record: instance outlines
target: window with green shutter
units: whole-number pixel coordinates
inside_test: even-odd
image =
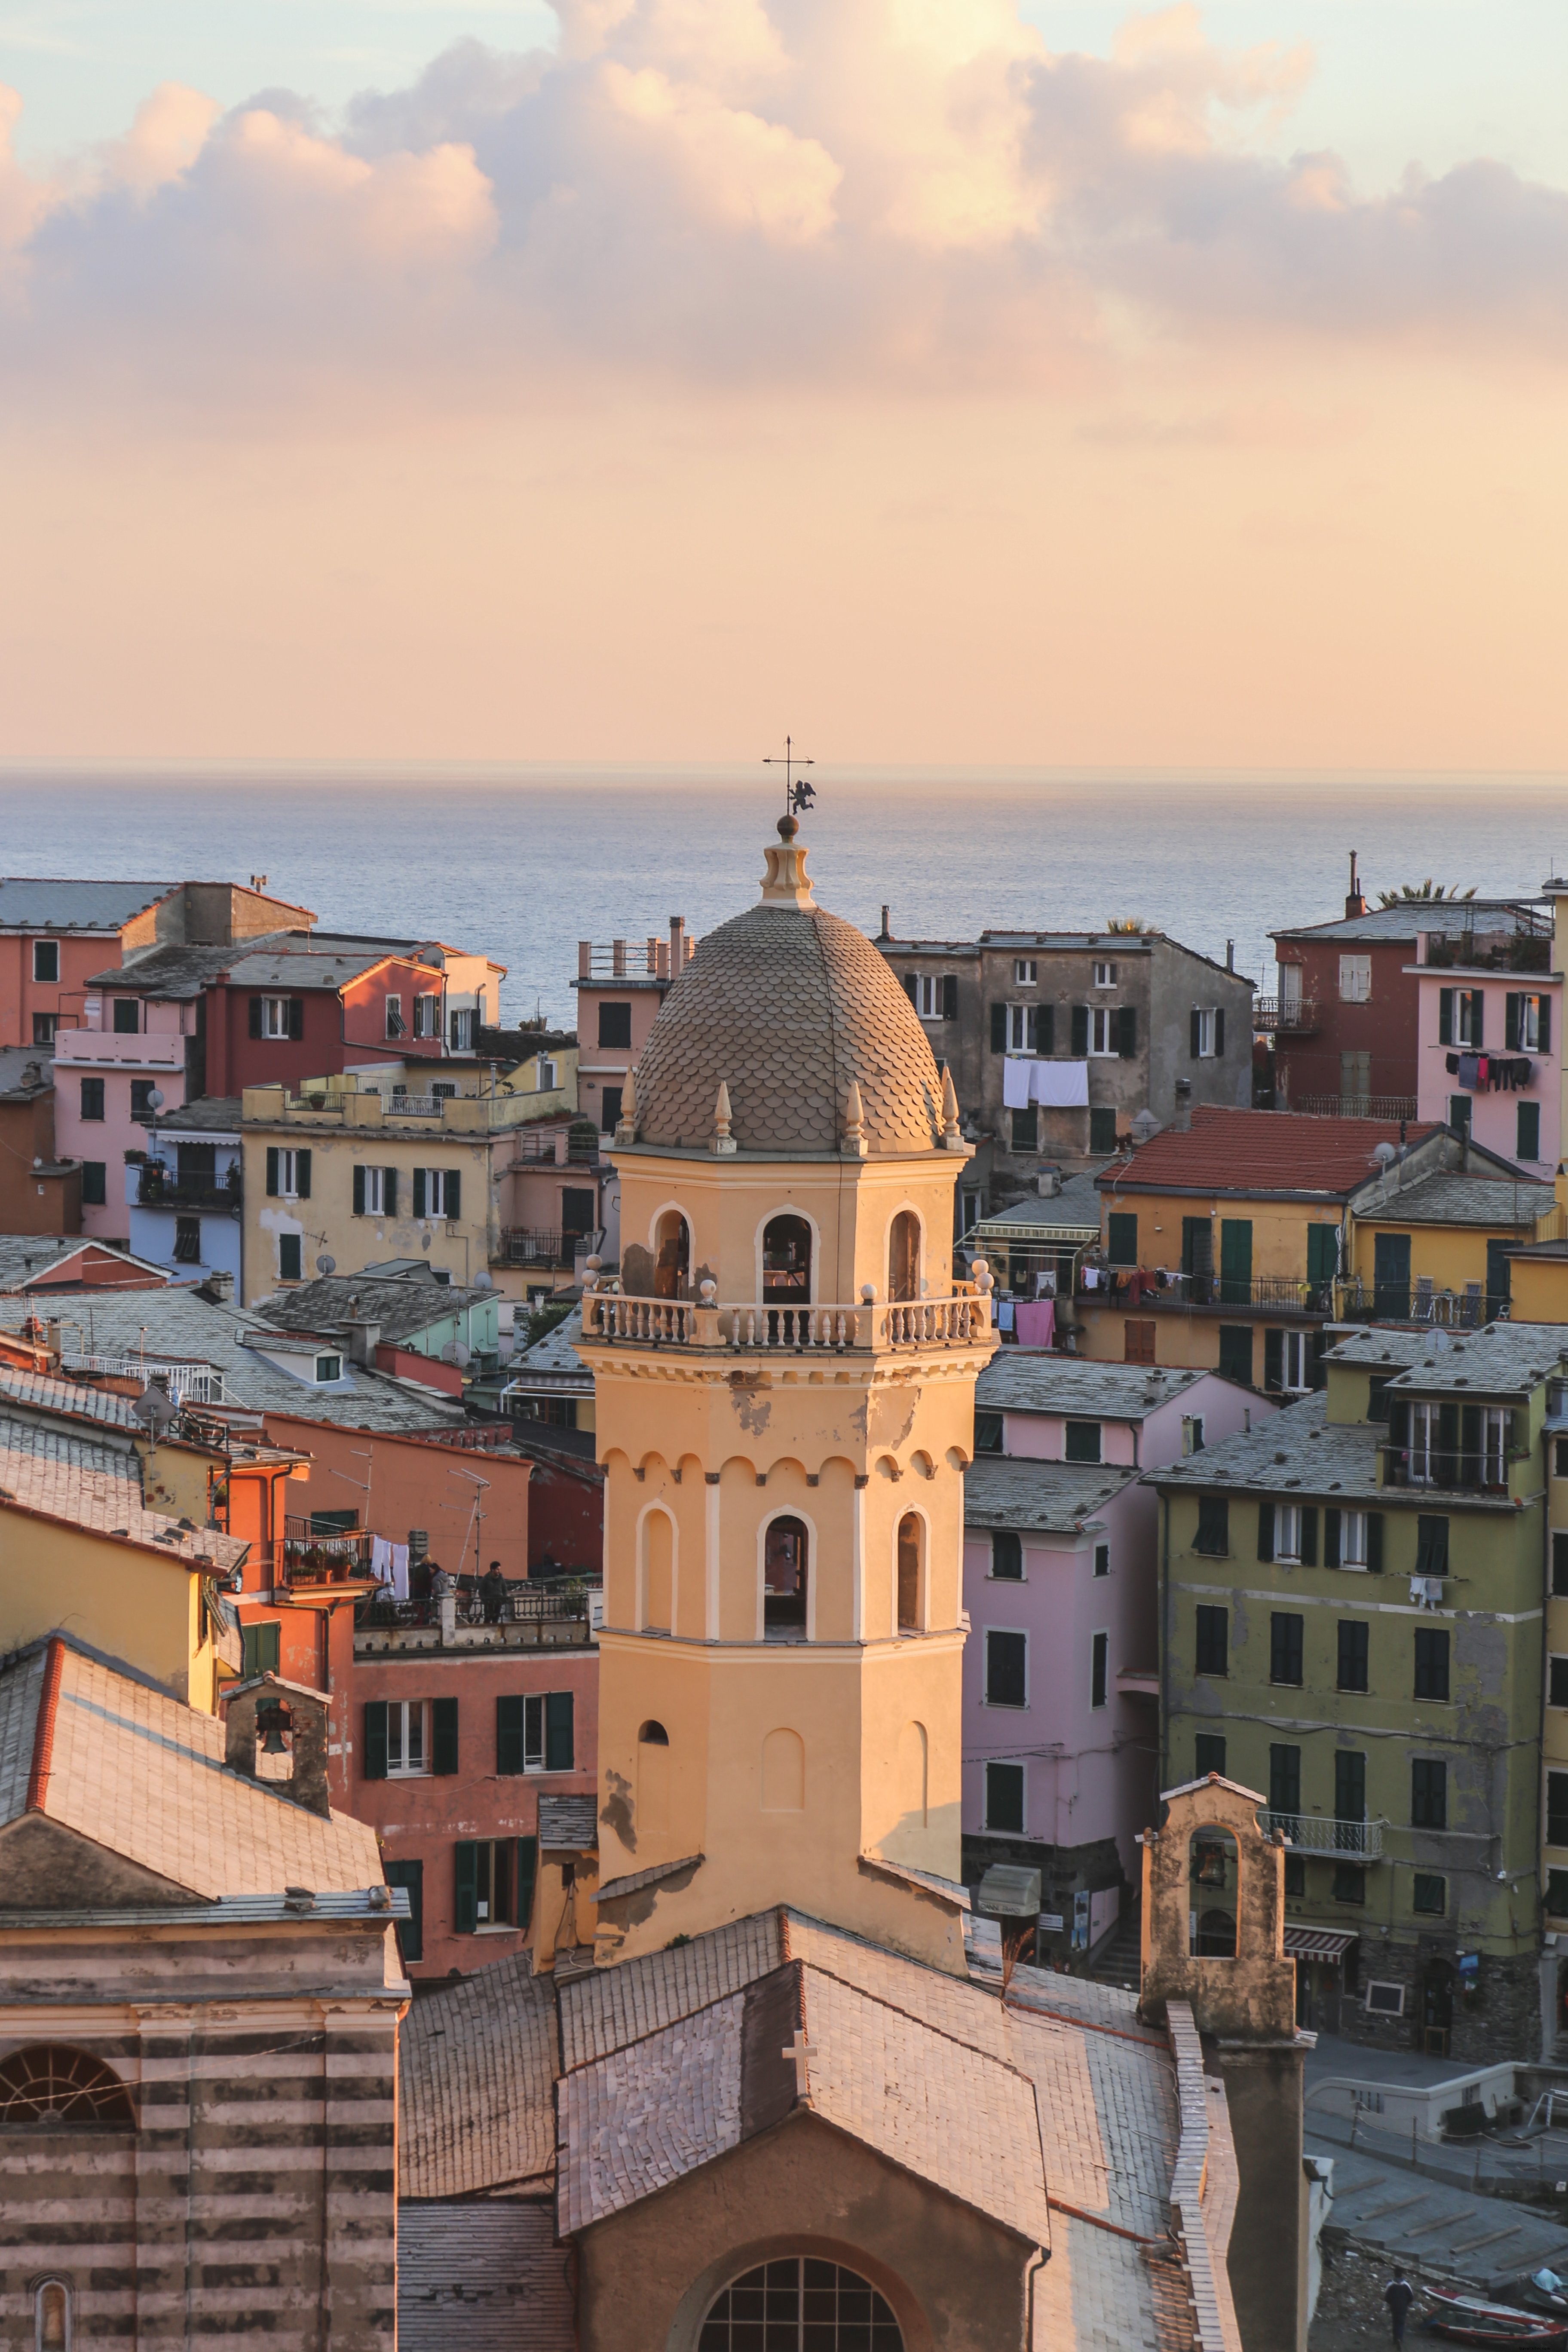
[[[1276,1814],[1299,1815],[1301,1804],[1300,1747],[1290,1744],[1271,1744],[1269,1750],[1269,1781],[1268,1810]]]
[[[413,1171],[412,1181],[413,1202],[412,1214],[416,1220],[426,1216],[426,1171],[422,1168],[416,1168]]]
[[[1228,1553],[1228,1499],[1222,1496],[1205,1496],[1199,1498],[1197,1532],[1194,1549],[1200,1553],[1212,1557],[1226,1557]]]
[[[993,1003],[990,1006],[990,1052],[994,1055],[1005,1055],[1006,1050],[1007,1007],[1005,1003]]]
[[[1539,1102],[1521,1101],[1517,1108],[1516,1155],[1519,1160],[1535,1161],[1540,1160],[1541,1111]]]
[[[279,1197],[279,1150],[275,1147],[268,1147],[266,1154],[266,1192],[268,1197]]]
[[[1218,1370],[1221,1376],[1245,1386],[1251,1387],[1253,1376],[1253,1331],[1250,1326],[1221,1326],[1218,1332]]]
[[[478,1848],[476,1841],[462,1841],[455,1843],[454,1929],[458,1934],[473,1934],[477,1927],[478,1871]]]
[[[388,1745],[388,1706],[386,1701],[365,1702],[363,1712],[363,1777],[368,1780],[384,1780],[387,1776]]]
[[[1086,1004],[1075,1004],[1070,1007],[1070,1054],[1073,1058],[1087,1058],[1089,1051],[1089,1007]]]
[[[1204,1779],[1214,1773],[1225,1778],[1226,1770],[1226,1740],[1224,1735],[1200,1733],[1194,1736],[1194,1779]]]
[[[363,1165],[357,1164],[353,1168],[352,1181],[352,1213],[360,1217],[365,1213],[366,1171]]]
[[[1228,1611],[1223,1606],[1198,1604],[1195,1613],[1195,1673],[1207,1677],[1226,1677],[1228,1673]]]
[[[1264,1335],[1264,1388],[1266,1392],[1280,1392],[1284,1386],[1284,1332],[1280,1329],[1266,1329]]]
[[[435,1775],[455,1775],[458,1770],[458,1700],[455,1697],[437,1697],[432,1703],[432,1769]]]
[[[1331,1224],[1315,1224],[1309,1227],[1307,1233],[1307,1276],[1310,1284],[1321,1285],[1332,1282],[1337,1276],[1339,1260],[1339,1232],[1337,1226]]]
[[[1251,1220],[1222,1219],[1220,1223],[1221,1264],[1220,1297],[1222,1304],[1249,1304],[1251,1297],[1253,1226]]]
[[[279,1673],[280,1623],[276,1621],[246,1624],[241,1627],[242,1648],[242,1679],[247,1679],[266,1672]]]
[[[1335,1818],[1341,1822],[1358,1822],[1366,1820],[1366,1758],[1364,1753],[1342,1749],[1335,1752]]]
[[[1384,1568],[1384,1521],[1383,1513],[1368,1512],[1366,1524],[1367,1568],[1370,1572],[1382,1572]]]
[[[1412,1760],[1411,1826],[1441,1830],[1447,1827],[1447,1764],[1442,1759],[1417,1759]]]
[[[1272,1561],[1275,1555],[1275,1514],[1273,1503],[1266,1502],[1258,1506],[1257,1557],[1259,1561]]]
[[[545,1768],[547,1771],[568,1771],[574,1768],[574,1696],[571,1691],[549,1693],[546,1697],[545,1720]]]
[[[1337,1687],[1340,1691],[1363,1694],[1368,1691],[1370,1625],[1365,1622],[1342,1620],[1338,1624]]]
[[[1137,1021],[1136,1007],[1125,1005],[1121,1008],[1118,1027],[1117,1049],[1121,1057],[1126,1059],[1135,1058],[1137,1052]]]
[[[1090,1108],[1089,1118],[1089,1153],[1096,1156],[1112,1154],[1116,1149],[1117,1134],[1116,1130],[1117,1116],[1114,1108]]]
[[[300,1281],[302,1277],[302,1254],[301,1236],[297,1234],[282,1234],[278,1236],[279,1258],[279,1279],[285,1281]]]
[[[496,1702],[497,1729],[496,1735],[497,1753],[496,1769],[499,1775],[507,1776],[524,1772],[525,1697],[521,1695],[500,1695]]]
[[[1108,1217],[1108,1255],[1111,1265],[1131,1267],[1138,1265],[1138,1218],[1136,1213],[1112,1212]]]
[[[423,1958],[423,1862],[416,1860],[387,1860],[384,1864],[384,1875],[388,1888],[403,1888],[408,1895],[410,1916],[408,1920],[396,1922],[395,1930],[400,1956],[405,1964],[420,1962]]]

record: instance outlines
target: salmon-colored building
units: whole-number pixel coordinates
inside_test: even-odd
[[[509,1580],[524,1581],[529,1574],[530,1482],[536,1465],[510,1450],[510,1429],[468,1427],[446,1435],[406,1434],[268,1411],[266,1430],[272,1444],[310,1455],[310,1509],[401,1544],[408,1541],[411,1529],[420,1531],[432,1559],[454,1573],[483,1573],[495,1559]]]
[[[78,1164],[57,1160],[54,1118],[55,1094],[51,1064],[46,1055],[26,1046],[0,1047],[0,1233],[31,1235],[70,1235],[80,1231],[80,1182]]]

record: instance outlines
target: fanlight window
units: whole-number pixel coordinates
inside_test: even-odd
[[[763,1253],[763,1304],[807,1307],[811,1298],[811,1229],[805,1219],[787,1213],[773,1218],[764,1229]]]
[[[852,2271],[822,2259],[796,2257],[773,2261],[744,2274],[721,2292],[709,2312],[699,2339],[699,2352],[903,2352],[904,2340],[897,2320],[882,2294]]]
[[[1239,1875],[1239,1857],[1236,1837],[1230,1831],[1215,1824],[1194,1829],[1190,1841],[1189,1948],[1191,1956],[1232,1958],[1237,1955],[1237,1903]]]
[[[62,2045],[42,2044],[15,2051],[0,2062],[0,2126],[135,2127],[135,2116],[128,2088],[110,2069],[87,2053]]]

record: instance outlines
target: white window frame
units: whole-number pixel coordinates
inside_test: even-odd
[[[425,1171],[426,1205],[424,1214],[426,1221],[444,1221],[447,1216],[447,1181],[449,1171],[445,1169],[426,1168]]]
[[[1020,1777],[1022,1799],[1018,1811],[1022,1827],[1018,1830],[1001,1830],[994,1832],[1001,1835],[1026,1836],[1028,1832],[1028,1775],[1024,1760],[1009,1758],[985,1759],[983,1764],[983,1810],[986,1816],[985,1826],[989,1831],[989,1773],[994,1769],[1016,1771]]]
[[[1118,1034],[1120,1007],[1096,1004],[1089,1009],[1089,1054],[1090,1057],[1113,1057],[1121,1054]]]
[[[1367,1569],[1367,1544],[1368,1513],[1363,1510],[1357,1511],[1342,1510],[1341,1516],[1341,1568],[1364,1573]]]
[[[1367,1981],[1363,1998],[1363,2011],[1365,2014],[1387,2018],[1404,2018],[1405,1989],[1405,1984],[1373,1979]],[[1373,1994],[1392,1997],[1374,2000]]]
[[[1478,1001],[1484,1001],[1480,990],[1455,990],[1455,1008],[1456,1046],[1473,1047],[1474,1009]]]
[[[524,1773],[543,1773],[546,1769],[546,1693],[530,1693],[524,1695]]]
[[[1339,959],[1339,994],[1341,1002],[1357,1003],[1369,1003],[1371,994],[1371,956],[1365,953],[1343,952]]]
[[[387,1701],[387,1778],[421,1778],[432,1776],[431,1744],[431,1703],[424,1699]],[[417,1763],[408,1760],[412,1746],[416,1744],[420,1754]],[[411,1726],[417,1726],[417,1743],[411,1742],[408,1734]],[[399,1761],[393,1762],[395,1749]]]
[[[495,1894],[495,1856],[498,1848],[510,1846],[512,1850],[511,1870],[516,1874],[515,1839],[492,1838],[475,1840],[475,1925],[477,1932],[516,1932],[516,1921],[497,1919],[489,1916],[493,1906]],[[515,1909],[517,1891],[514,1875],[512,1890]],[[480,1890],[488,1886],[488,1894]]]
[[[1486,1483],[1506,1485],[1508,1470],[1508,1450],[1510,1433],[1511,1415],[1506,1408],[1482,1407],[1482,1449]]]
[[[363,1183],[364,1213],[368,1216],[384,1216],[385,1180],[386,1171],[384,1167],[368,1165],[364,1168]]]
[[[468,1052],[473,1050],[473,1030],[475,1015],[472,1008],[458,1008],[450,1013],[450,1050],[457,1052]]]
[[[1283,1391],[1292,1394],[1307,1394],[1310,1390],[1310,1349],[1311,1332],[1305,1329],[1282,1331],[1281,1367]]]
[[[340,1353],[316,1355],[314,1361],[314,1381],[316,1385],[334,1385],[341,1381],[342,1375],[342,1360]]]
[[[274,1041],[287,1041],[289,1036],[289,1013],[290,999],[287,996],[263,995],[261,999],[261,1032],[263,1038]]]
[[[555,1091],[558,1084],[556,1061],[541,1056],[538,1065],[538,1091]]]
[[[1110,961],[1095,961],[1092,965],[1092,986],[1096,989],[1108,989],[1117,986],[1117,965]]]
[[[1519,1051],[1539,1051],[1539,1022],[1541,997],[1539,993],[1530,992],[1521,994],[1520,1013],[1520,1033],[1518,1045]]]
[[[1274,1506],[1274,1559],[1281,1565],[1300,1565],[1302,1522],[1302,1507],[1299,1505],[1276,1502]]]
[[[1014,985],[1020,987],[1035,987],[1037,983],[1037,961],[1031,959],[1014,959]]]
[[[1008,1043],[1008,1053],[1020,1054],[1028,1053],[1028,1013],[1031,1008],[1022,1003],[1009,1003],[1007,1006]]]
[[[1198,1058],[1215,1058],[1215,1008],[1194,1008],[1198,1023]]]
[[[1012,1716],[1029,1713],[1031,1683],[1030,1664],[1031,1638],[1028,1629],[1005,1625],[987,1625],[983,1630],[982,1659],[983,1663],[983,1704]],[[989,1641],[993,1633],[1021,1637],[1025,1643],[1024,1664],[1025,1699],[1019,1706],[989,1698]]]
[[[287,1200],[297,1200],[298,1150],[292,1148],[279,1147],[278,1152],[279,1197]]]
[[[1092,1555],[1093,1563],[1092,1573],[1096,1579],[1109,1578],[1110,1574],[1110,1555],[1111,1548],[1109,1542],[1095,1543]]]
[[[416,1038],[439,1039],[441,1033],[441,1000],[438,992],[422,992],[413,997],[413,1034]]]

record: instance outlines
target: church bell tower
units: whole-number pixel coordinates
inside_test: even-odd
[[[794,818],[784,817],[757,905],[709,935],[670,989],[624,1100],[612,1156],[620,1180],[622,1253],[618,1281],[595,1281],[584,1296],[582,1355],[595,1375],[599,1452],[606,1471],[605,1620],[601,1639],[598,1959],[613,1962],[783,1902],[956,1971],[963,1968],[960,1874],[963,1476],[973,1449],[974,1381],[995,1345],[985,1289],[952,1279],[953,1191],[966,1157],[951,1077],[941,1076],[914,1010],[879,951],[852,926],[816,907]]]

